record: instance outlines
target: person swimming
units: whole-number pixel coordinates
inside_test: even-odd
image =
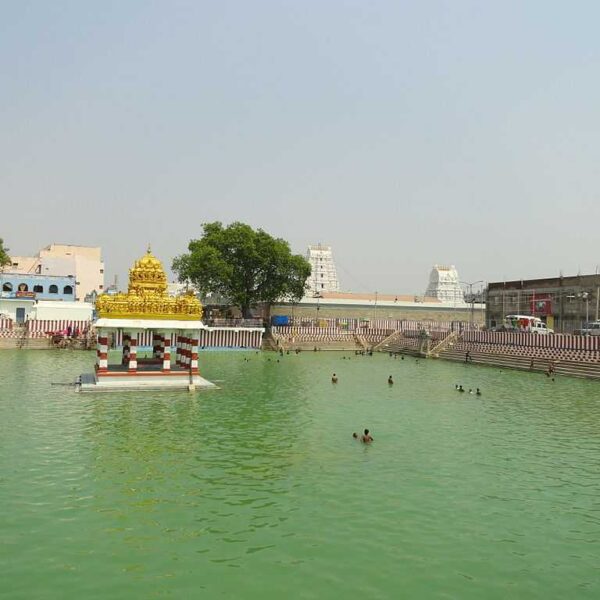
[[[338,382],[338,378],[336,374],[334,372],[331,379],[332,383],[336,383]]]
[[[393,385],[394,383],[392,376],[391,374],[388,378],[388,384]]]
[[[375,440],[373,438],[371,435],[370,436],[369,429],[364,429],[364,432],[362,436],[361,437],[361,442],[366,443],[370,443]]]
[[[477,388],[476,391],[476,395],[481,396],[481,392],[479,388]]]
[[[455,384],[455,390],[458,391],[459,387],[459,385],[457,384]]]
[[[469,394],[473,394],[473,390],[471,389],[469,389]]]
[[[458,389],[459,392],[465,392],[465,391],[462,385],[460,385]]]

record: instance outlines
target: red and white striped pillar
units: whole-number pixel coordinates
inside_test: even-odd
[[[106,373],[108,370],[108,336],[103,332],[98,335],[97,340],[97,373]]]
[[[163,335],[162,340],[162,372],[170,372],[171,368],[171,335],[169,332],[167,335]]]
[[[131,336],[127,333],[123,333],[123,346],[122,361],[122,365],[129,365],[130,345]]]
[[[159,333],[154,332],[153,335],[153,339],[152,343],[153,347],[153,355],[152,353],[153,358],[158,358],[159,356],[160,344],[161,340],[160,339],[161,337]]]
[[[180,346],[181,342],[180,341],[181,337],[178,333],[176,336],[175,345],[175,362],[176,366],[180,366],[181,364]]]
[[[167,342],[166,341],[166,335],[162,334],[159,334],[159,345],[157,358],[162,359],[164,358],[165,346]]]
[[[186,336],[183,337],[182,356],[182,365],[185,369],[189,367],[189,338]]]
[[[128,366],[128,373],[137,373],[137,334],[132,334],[129,342],[130,346]]]
[[[190,357],[189,355],[190,360],[189,364],[190,368],[190,374],[199,374],[198,365],[198,360],[199,342],[197,334],[194,338],[190,339]]]

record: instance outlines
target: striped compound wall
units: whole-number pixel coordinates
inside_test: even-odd
[[[471,331],[462,333],[463,341],[468,342],[481,343],[534,348],[544,348],[572,350],[600,351],[600,336],[579,336],[562,334],[544,335],[529,333],[505,332]]]
[[[261,349],[263,330],[224,328],[209,328],[200,330],[199,345],[200,350],[221,348],[226,349]],[[154,347],[153,331],[146,331],[138,334],[138,341],[137,345],[138,349],[146,350]],[[123,346],[123,331],[116,331],[109,343],[110,347],[115,348]],[[174,347],[176,343],[176,333],[171,334],[170,346]]]
[[[19,327],[15,327],[13,321],[9,319],[0,319],[0,337],[11,338],[19,338],[24,337],[30,339],[35,339],[44,338],[50,335],[58,333],[66,334],[70,325],[72,332],[78,330],[80,334],[87,334],[91,325],[91,321],[71,320],[39,320],[33,319],[25,321],[24,328]]]
[[[28,320],[26,323],[27,329],[30,334],[35,334],[31,337],[42,337],[43,335],[60,333],[65,334],[70,326],[72,331],[77,331],[81,334],[87,333],[91,325],[91,321],[79,320]]]
[[[368,321],[357,319],[328,318],[326,319],[295,319],[292,324],[284,326],[277,326],[277,331],[283,334],[282,330],[286,327],[299,328],[305,331],[311,328],[326,329],[330,330],[354,332],[360,333],[366,330],[417,331],[423,329],[434,329],[440,331],[455,331],[459,332],[479,329],[479,325],[461,321],[447,321],[443,322],[426,320],[421,321],[413,320],[379,319],[373,319]]]

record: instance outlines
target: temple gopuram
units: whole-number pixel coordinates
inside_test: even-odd
[[[94,374],[81,376],[81,390],[164,389],[180,389],[213,388],[217,386],[199,376],[198,357],[200,333],[205,327],[202,321],[202,307],[200,302],[192,293],[177,297],[170,297],[167,292],[167,278],[161,262],[148,250],[146,255],[139,259],[129,271],[128,293],[104,294],[95,302],[98,319],[95,324],[97,332],[97,361]],[[152,338],[152,356],[137,357],[138,340]],[[109,363],[109,347],[116,338],[122,341],[122,351],[116,362]]]

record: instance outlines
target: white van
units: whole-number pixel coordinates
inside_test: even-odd
[[[600,321],[590,322],[585,324],[584,326],[579,332],[580,335],[600,336]]]
[[[506,330],[511,331],[527,332],[544,335],[553,334],[554,330],[547,327],[543,321],[537,317],[525,315],[507,315],[504,320]]]

